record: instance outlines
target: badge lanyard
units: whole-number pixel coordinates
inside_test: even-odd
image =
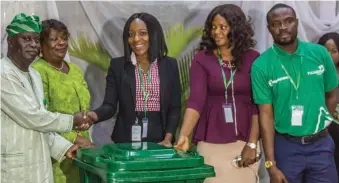
[[[225,99],[227,104],[228,95],[227,94],[227,89],[232,82],[235,74],[236,73],[236,69],[233,71],[231,71],[231,75],[228,82],[227,81],[227,80],[224,70],[222,66],[223,63],[220,51],[218,48],[218,59],[221,69],[223,80],[224,85],[225,89]]]
[[[274,47],[272,47],[278,59],[279,63],[280,63],[282,68],[289,79],[294,88],[296,92],[296,99],[298,100],[299,91],[300,79],[301,66],[300,67],[298,74],[297,82],[295,83],[285,67],[282,63],[281,64],[280,58],[276,52]],[[301,55],[301,64],[302,66],[303,61],[303,57]]]
[[[138,65],[138,71],[141,84],[142,92],[143,92],[144,102],[144,118],[148,118],[146,117],[147,111],[147,103],[149,98],[150,90],[150,89],[147,90],[147,94],[146,91],[145,84],[143,79],[142,72],[140,65]],[[152,84],[151,83],[151,76],[150,69],[148,69],[147,73],[148,81],[148,85]]]
[[[147,93],[146,92],[146,88],[144,80],[142,75],[142,71],[140,65],[138,65],[138,71],[140,80],[142,87],[141,86],[142,90],[144,99],[144,118],[142,120],[143,129],[142,132],[142,137],[145,138],[147,137],[148,131],[148,119],[146,115],[147,115],[147,103],[149,98],[150,92],[150,88],[148,88]],[[150,67],[147,72],[148,82],[149,87],[151,85],[151,78]]]

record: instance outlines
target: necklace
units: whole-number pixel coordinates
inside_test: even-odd
[[[223,66],[224,67],[228,67],[226,68],[233,70],[231,69],[235,68],[235,64],[230,61],[223,61],[222,67]]]
[[[63,60],[60,68],[56,67],[50,63],[49,62],[47,63],[55,69],[59,71],[61,71],[62,70],[64,66],[64,63]]]
[[[226,67],[231,70],[234,68],[235,68],[235,64],[231,61],[233,60],[230,61],[226,60],[228,61],[222,60],[222,67],[226,68],[224,67]],[[220,49],[218,47],[217,52],[218,56],[222,59],[222,57]]]

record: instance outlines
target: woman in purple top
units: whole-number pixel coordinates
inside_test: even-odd
[[[256,177],[252,170],[246,168],[237,168],[236,164],[232,167],[232,162],[238,155],[242,155],[242,160],[238,162],[238,166],[245,167],[255,163],[252,167],[256,173],[258,166],[256,162],[257,144],[259,137],[258,113],[257,106],[253,103],[251,87],[250,68],[255,59],[259,56],[258,52],[252,49],[255,45],[255,41],[253,38],[254,32],[244,13],[238,6],[230,4],[225,4],[214,8],[208,16],[206,21],[199,52],[194,57],[190,70],[190,94],[179,139],[175,148],[185,150],[189,149],[189,142],[188,137],[194,129],[193,141],[198,142],[197,147],[197,151],[204,156],[206,163],[215,167],[216,177],[211,179],[206,179],[205,183],[249,183],[254,182]]]

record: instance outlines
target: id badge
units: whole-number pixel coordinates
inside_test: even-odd
[[[300,105],[292,105],[291,110],[292,108],[291,124],[293,126],[302,126],[302,119],[303,117],[304,107]]]
[[[142,134],[142,138],[146,138],[147,137],[148,129],[148,118],[144,118],[142,119],[143,129]]]
[[[142,142],[133,142],[131,143],[132,149],[137,150],[141,149],[142,145]]]
[[[232,105],[231,103],[227,103],[222,105],[224,116],[225,122],[227,123],[231,123],[235,122],[233,120]]]
[[[132,142],[140,142],[141,140],[141,135],[142,129],[140,125],[138,124],[134,124],[132,127]]]
[[[142,146],[142,150],[148,150],[148,147],[147,142],[143,142]]]

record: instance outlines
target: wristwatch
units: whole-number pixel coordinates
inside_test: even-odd
[[[252,149],[256,149],[257,147],[258,146],[254,143],[248,142],[246,145],[250,147]]]
[[[273,161],[265,161],[265,166],[267,169],[275,165],[275,162]]]

